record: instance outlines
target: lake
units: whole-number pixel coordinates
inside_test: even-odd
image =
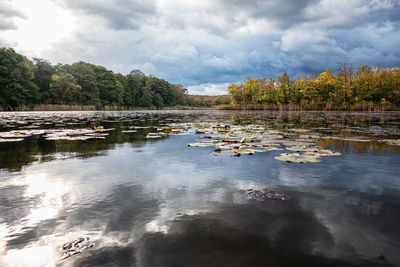
[[[0,266],[288,266],[400,266],[400,112],[367,113],[329,112],[215,111],[197,111],[61,112],[0,112]]]

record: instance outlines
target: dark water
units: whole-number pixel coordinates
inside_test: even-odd
[[[106,129],[113,128],[104,139],[90,140],[46,140],[44,133],[24,137],[22,142],[0,142],[0,266],[400,266],[400,146],[396,140],[400,139],[400,113],[324,113],[314,112],[292,113],[263,112],[171,111],[167,112],[86,112],[0,113],[0,133],[29,129],[89,129],[93,125],[102,125]],[[145,139],[148,132],[156,132],[156,128],[139,128],[135,133],[122,133],[131,126],[168,126],[172,123],[201,122],[205,121],[234,125],[263,125],[272,130],[289,134],[299,128],[322,138],[314,138],[318,145],[342,153],[341,156],[323,157],[320,162],[299,164],[276,160],[275,157],[286,151],[271,151],[238,157],[210,154],[214,147],[187,147],[188,143],[200,138],[200,134],[172,135],[157,139]],[[89,237],[95,246],[61,261],[60,245],[79,237]],[[249,199],[247,190],[264,188],[287,194],[293,198],[286,201],[273,200],[259,201]]]

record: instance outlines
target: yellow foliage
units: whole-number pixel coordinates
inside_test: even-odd
[[[337,79],[332,75],[332,73],[331,69],[327,69],[327,70],[319,75],[315,80],[316,83],[319,83],[327,85],[333,86],[337,83]]]

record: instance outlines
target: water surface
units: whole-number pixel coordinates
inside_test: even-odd
[[[0,266],[382,266],[400,266],[400,231],[398,225],[400,215],[400,113],[274,112],[167,111],[137,112],[50,112],[0,113],[0,174]],[[161,138],[145,138],[150,133],[157,133],[157,129],[181,123],[201,124],[206,122],[216,125],[259,125],[284,136],[284,140],[296,140],[306,136],[320,147],[341,153],[341,156],[323,157],[319,162],[293,163],[275,160],[282,153],[289,152],[283,144],[280,151],[270,151],[237,157],[212,153],[215,147],[190,147],[186,145],[205,135],[189,131],[183,135],[166,135]],[[107,135],[86,140],[48,140],[45,133],[37,133],[42,129],[53,130],[91,131],[92,125],[103,126]],[[95,246],[61,261],[60,245],[79,237],[89,237]],[[248,189],[265,189],[286,193],[293,198],[286,201],[273,200],[257,201],[249,198]],[[7,137],[11,132],[15,137]]]

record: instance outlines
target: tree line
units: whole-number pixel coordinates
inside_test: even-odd
[[[21,107],[30,108],[39,104],[92,106],[97,109],[112,108],[160,108],[182,106],[209,107],[229,103],[228,96],[195,96],[187,94],[187,90],[180,85],[172,84],[162,79],[152,76],[147,76],[139,70],[133,70],[127,75],[112,72],[104,67],[95,65],[81,61],[70,65],[66,64],[51,65],[47,60],[35,58],[32,61],[10,48],[0,48],[0,110],[16,110]],[[286,71],[277,78],[264,78],[260,79],[248,77],[242,84],[233,84],[229,86],[228,90],[233,106],[240,105],[246,107],[254,105],[258,108],[262,105],[269,107],[273,105],[296,106],[302,109],[348,109],[352,107],[369,104],[400,107],[400,68],[383,68],[361,65],[356,69],[349,63],[339,63],[336,75],[329,69],[322,73],[298,78],[292,81]]]
[[[276,79],[272,78],[266,78],[260,79],[248,77],[245,82],[239,85],[234,83],[227,88],[232,100],[232,104],[246,105],[250,105],[254,104],[263,105],[273,104],[278,105],[296,105],[302,107],[309,107],[312,109],[324,109],[326,106],[329,109],[346,109],[346,107],[364,104],[368,104],[400,106],[400,68],[385,68],[362,65],[354,69],[351,63],[338,63],[338,70],[335,76],[330,68],[324,72],[291,80],[286,71]]]
[[[95,106],[98,110],[107,106],[116,107],[124,107],[128,108],[137,107],[160,108],[181,105],[186,105],[187,90],[180,85],[172,84],[162,79],[152,76],[147,76],[139,70],[135,70],[126,75],[112,72],[104,67],[91,64],[82,61],[71,64],[58,64],[54,66],[46,60],[36,58],[32,61],[22,55],[17,53],[11,48],[0,48],[0,108],[4,110],[15,110],[21,107],[31,107],[40,104],[85,105]]]

